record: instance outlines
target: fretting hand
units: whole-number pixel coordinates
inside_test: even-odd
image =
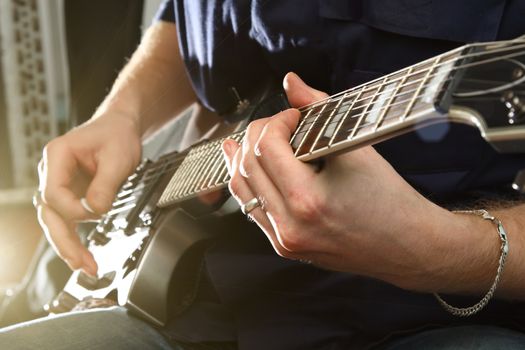
[[[424,281],[430,270],[444,268],[443,264],[434,264],[450,253],[446,250],[454,240],[441,235],[446,223],[452,227],[456,224],[461,225],[457,216],[433,204],[418,193],[371,147],[366,147],[338,156],[327,158],[321,171],[296,159],[289,143],[290,138],[298,123],[300,114],[297,109],[289,109],[269,118],[257,120],[250,124],[242,146],[231,140],[224,141],[223,149],[231,177],[230,190],[240,205],[258,197],[263,206],[253,209],[249,215],[262,229],[279,255],[290,258],[311,261],[315,264],[326,268],[357,273],[385,280],[395,284],[408,286],[414,280]],[[285,79],[284,86],[291,105],[297,107],[323,99],[328,95],[306,86],[295,74],[291,73]]]

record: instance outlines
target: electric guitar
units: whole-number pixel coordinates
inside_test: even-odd
[[[220,145],[226,137],[241,141],[245,130],[239,130],[233,134],[202,142],[180,153],[169,153],[155,161],[145,160],[121,187],[110,210],[99,222],[88,238],[88,246],[99,266],[98,277],[91,277],[79,271],[74,272],[59,296],[48,305],[49,311],[55,313],[83,307],[117,304],[124,305],[136,314],[157,325],[164,325],[171,316],[191,304],[199,280],[202,254],[221,228],[216,224],[225,218],[220,214],[235,212],[239,207],[225,194],[229,178],[222,156]],[[430,124],[454,122],[468,124],[478,128],[482,137],[500,152],[525,152],[525,36],[514,40],[466,45],[415,65],[300,108],[302,118],[290,141],[297,158],[303,161],[313,161],[327,155],[369,145]],[[202,201],[211,195],[219,198],[212,207],[202,205]],[[525,187],[525,176],[522,172],[514,186],[522,191]],[[253,114],[258,110],[240,102],[239,109],[246,109]]]

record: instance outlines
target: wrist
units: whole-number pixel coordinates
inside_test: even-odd
[[[438,231],[434,232],[433,244],[437,248],[432,250],[433,254],[430,262],[433,267],[429,275],[427,292],[450,293],[480,295],[488,290],[494,278],[498,265],[501,244],[493,223],[478,216],[460,213],[454,213],[441,209],[445,212],[442,216],[443,219]]]
[[[417,265],[413,271],[395,284],[403,288],[415,291],[428,292],[470,294],[482,294],[490,287],[497,269],[500,250],[500,242],[492,223],[479,217],[450,212],[430,202],[430,207],[424,208],[424,214],[419,216],[416,229],[412,229],[417,238],[412,244],[417,253],[413,263]]]
[[[141,119],[137,108],[133,108],[130,104],[122,103],[127,99],[123,98],[112,98],[109,97],[99,106],[94,114],[89,121],[101,120],[114,123],[115,122],[125,127],[129,127],[135,135],[141,138],[144,133]]]

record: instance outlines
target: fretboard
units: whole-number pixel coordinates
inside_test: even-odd
[[[297,158],[304,161],[309,161],[332,153],[365,145],[390,137],[413,127],[426,119],[443,117],[436,110],[435,101],[462,51],[458,49],[445,54],[375,80],[371,82],[351,89],[299,109],[301,113],[301,119],[290,141]],[[193,197],[225,187],[230,179],[222,156],[221,145],[226,137],[193,147],[175,173],[158,202],[158,207],[166,207]],[[244,136],[244,130],[227,137],[241,142]]]

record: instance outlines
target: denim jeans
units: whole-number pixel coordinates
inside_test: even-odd
[[[235,348],[233,344],[179,344],[166,339],[158,330],[146,323],[129,315],[125,309],[118,307],[95,310],[59,315],[27,322],[5,328],[0,330],[0,349],[73,349],[77,350],[92,349],[132,350],[137,349],[146,350],[150,349],[193,350],[231,350]],[[398,340],[380,348],[382,350],[411,350],[415,349],[442,350],[470,350],[501,349],[516,350],[525,348],[525,334],[501,328],[488,326],[465,326],[433,330],[424,332]]]
[[[202,343],[198,344],[178,342],[166,338],[160,331],[149,324],[132,316],[123,307],[113,307],[111,308],[90,310],[79,312],[73,312],[26,322],[0,329],[0,349],[27,350],[73,349],[77,350],[96,349],[128,350],[235,350],[237,345],[230,343]]]
[[[489,326],[484,326],[474,325],[472,326],[462,326],[437,329],[426,331],[394,341],[387,345],[380,348],[380,350],[419,350],[421,349],[430,350],[510,350],[525,349],[525,334],[504,328]]]

